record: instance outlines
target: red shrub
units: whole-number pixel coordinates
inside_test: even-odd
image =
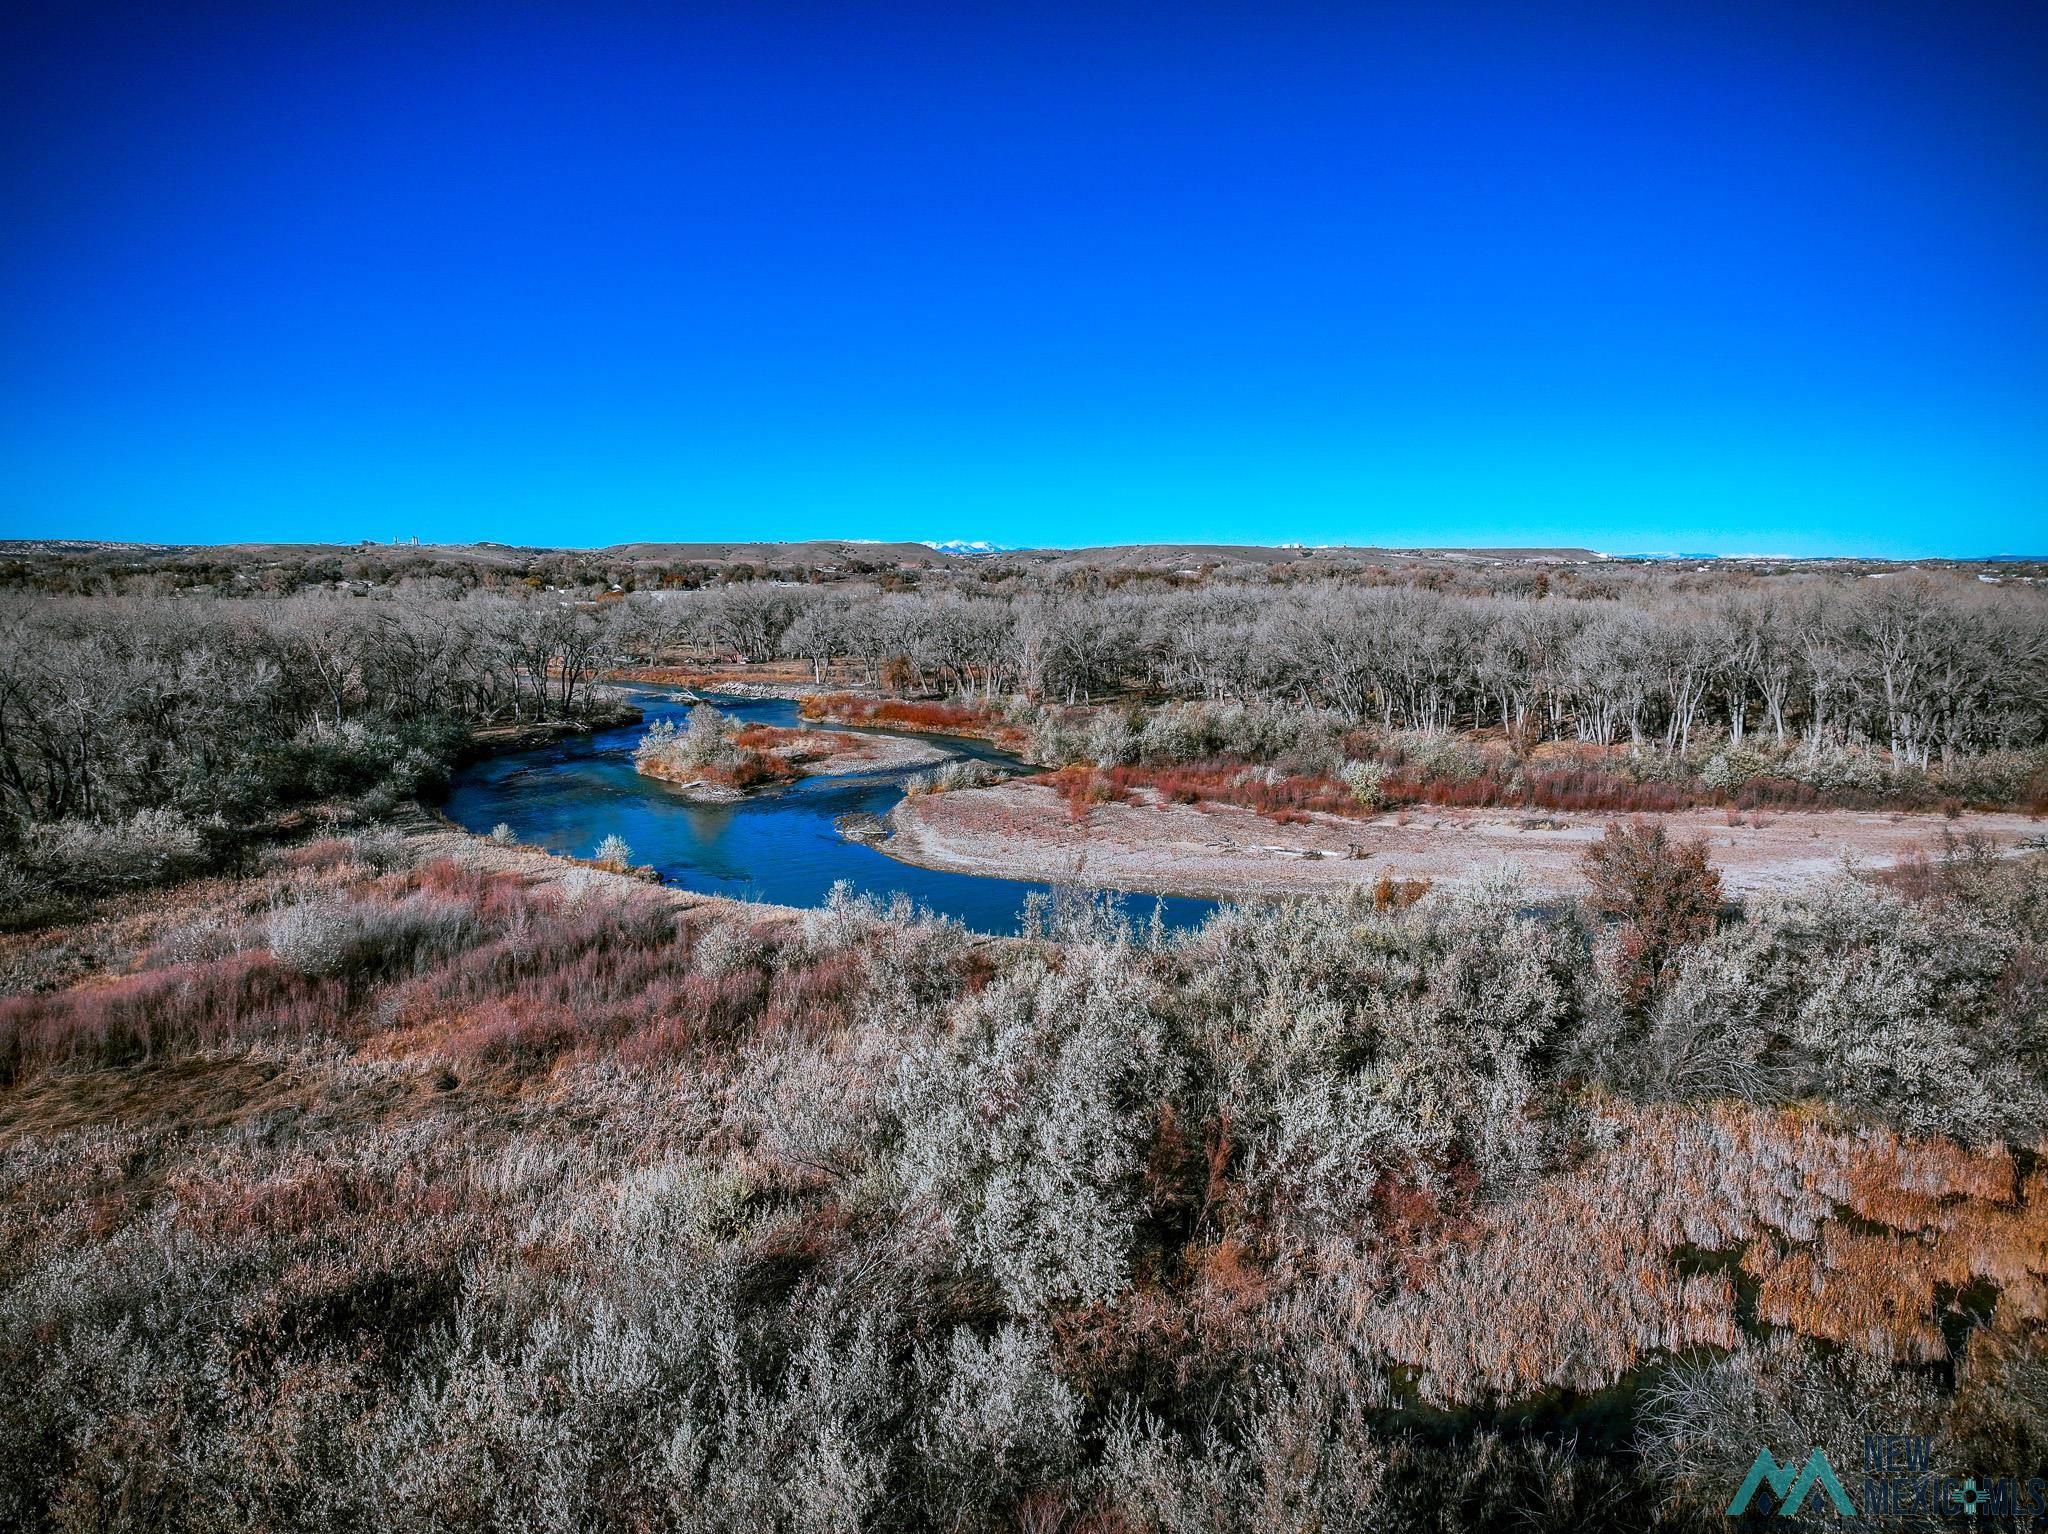
[[[806,964],[787,964],[776,972],[757,1028],[763,1033],[789,1031],[809,1037],[839,1030],[848,1022],[847,1004],[859,988],[865,968],[858,952],[841,952]]]
[[[1114,801],[1125,802],[1129,796],[1121,784],[1111,775],[1089,766],[1076,764],[1031,779],[1055,788],[1067,804],[1071,818],[1077,822],[1085,821],[1094,804]]]
[[[693,973],[662,998],[662,1004],[648,1022],[623,1040],[616,1052],[621,1059],[633,1063],[656,1063],[691,1057],[710,1045],[730,1042],[737,1038],[759,1011],[766,989],[764,977],[759,970],[741,969],[717,977]]]
[[[799,707],[804,718],[932,732],[994,733],[1005,728],[1000,716],[984,708],[939,703],[870,698],[844,693],[806,695]]]
[[[172,966],[56,994],[0,999],[0,1076],[10,1079],[25,1065],[77,1059],[99,1066],[129,1064],[180,1049],[199,1049],[260,1038],[338,1031],[350,1012],[348,990],[341,982],[306,977],[281,966],[265,952],[245,952],[209,962]]]
[[[779,757],[754,750],[742,749],[737,761],[727,768],[704,768],[701,775],[708,779],[729,781],[736,788],[749,788],[793,779],[799,775],[793,766]]]
[[[813,760],[853,750],[857,742],[846,734],[824,731],[775,727],[766,725],[748,725],[734,732],[730,738],[732,744],[749,751],[786,753],[795,760]]]
[[[1178,804],[1223,803],[1251,809],[1283,823],[1304,823],[1310,813],[1357,813],[1356,801],[1342,783],[1326,776],[1282,776],[1269,780],[1266,770],[1237,763],[1208,763],[1171,767],[1124,766],[1102,769],[1081,763],[1032,779],[1055,787],[1066,800],[1075,819],[1084,819],[1092,804],[1129,801],[1134,791],[1149,791],[1165,802]]]
[[[1432,889],[1432,881],[1427,879],[1396,879],[1387,875],[1381,875],[1372,886],[1372,898],[1375,909],[1380,911],[1404,909],[1413,905]]]
[[[1592,909],[1622,923],[1623,990],[1632,1005],[1645,1005],[1680,953],[1712,934],[1721,901],[1721,883],[1710,863],[1704,838],[1684,843],[1671,842],[1661,824],[1610,824],[1602,841],[1588,849],[1584,859]]]

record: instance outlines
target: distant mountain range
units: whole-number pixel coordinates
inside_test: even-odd
[[[962,557],[982,556],[1011,551],[1016,547],[982,540],[924,540],[922,545],[935,551]]]

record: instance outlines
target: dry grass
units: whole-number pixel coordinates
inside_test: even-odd
[[[763,725],[748,725],[735,730],[729,740],[739,750],[772,756],[791,764],[801,764],[859,750],[859,742],[854,738],[832,732],[785,728]]]
[[[1738,1338],[1737,1289],[1727,1263],[1687,1272],[1686,1253],[1720,1253],[1757,1283],[1757,1318],[1890,1361],[1933,1362],[1949,1357],[1939,1322],[1943,1298],[1982,1278],[2000,1287],[1999,1313],[2040,1322],[2048,1271],[2048,1181],[2037,1174],[2020,1183],[2008,1152],[1970,1152],[1945,1141],[1908,1140],[1879,1129],[1829,1128],[1808,1114],[1725,1105],[1703,1110],[1606,1110],[1613,1148],[1408,1256],[1408,1281],[1363,1303],[1351,1324],[1419,1373],[1424,1394],[1445,1404],[1601,1387],[1620,1379],[1653,1353],[1733,1346]]]

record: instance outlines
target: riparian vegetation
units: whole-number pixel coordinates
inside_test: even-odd
[[[1512,570],[1482,590],[1359,579],[1134,584],[1021,578],[981,591],[964,578],[896,592],[855,581],[745,582],[646,592],[469,589],[449,580],[259,595],[242,583],[164,589],[153,576],[100,595],[15,589],[0,600],[0,886],[93,889],[207,863],[244,829],[300,804],[351,802],[372,818],[433,784],[476,726],[578,716],[606,668],[681,654],[726,661],[806,660],[820,677],[955,703],[948,711],[1012,726],[1044,763],[1124,766],[1261,762],[1330,781],[1313,803],[1420,798],[1655,811],[1694,801],[2035,805],[2048,799],[2048,601],[2038,589],[1900,571],[1881,580],[1810,577],[1687,584],[1639,569],[1563,581]],[[1546,758],[1546,742],[1569,742],[1592,756]]]

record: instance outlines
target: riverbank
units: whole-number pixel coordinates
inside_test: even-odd
[[[721,667],[699,666],[676,667],[644,666],[618,668],[604,673],[606,681],[619,684],[681,688],[700,693],[715,693],[741,697],[798,700],[826,689],[815,682],[809,666],[772,663]]]
[[[620,698],[612,698],[595,705],[574,719],[522,721],[474,728],[455,757],[455,765],[464,765],[493,755],[540,748],[566,738],[639,723],[644,717],[643,709]]]
[[[800,772],[808,776],[832,776],[885,771],[912,770],[937,764],[950,759],[952,753],[930,743],[905,736],[848,730],[810,732],[854,740],[857,744],[852,749],[797,763]]]
[[[666,882],[644,869],[622,871],[527,844],[504,844],[464,828],[433,807],[415,803],[388,823],[406,839],[413,862],[443,861],[482,873],[515,876],[531,886],[555,889],[582,898],[595,894],[615,899],[658,899],[681,912],[696,913],[708,921],[742,920],[758,932],[784,931],[802,922],[812,907],[739,899],[689,890]],[[970,951],[1000,952],[1019,940],[1012,936],[969,931],[963,941]]]
[[[1012,782],[991,787],[904,799],[887,817],[892,835],[878,849],[914,866],[1213,898],[1313,893],[1389,879],[1465,883],[1512,864],[1540,892],[1572,896],[1584,890],[1581,857],[1619,815],[1488,809],[1410,809],[1363,820],[1324,815],[1285,825],[1248,810],[1219,805],[1181,806],[1150,800],[1097,804],[1078,822],[1057,790],[1042,783]],[[1940,846],[1945,833],[1980,836],[2003,849],[2048,844],[2048,824],[2020,813],[1944,815],[1841,811],[1753,812],[1691,810],[1653,816],[1679,838],[1704,837],[1730,896],[1785,889],[1827,874],[1847,861],[1866,869],[1887,867]]]
[[[777,923],[801,916],[800,908],[736,900],[671,886],[645,870],[621,870],[524,843],[502,843],[463,827],[433,806],[414,804],[387,823],[404,837],[414,862],[441,860],[483,873],[515,875],[534,885],[620,898],[655,896],[681,910],[701,909],[728,914],[750,912]]]

